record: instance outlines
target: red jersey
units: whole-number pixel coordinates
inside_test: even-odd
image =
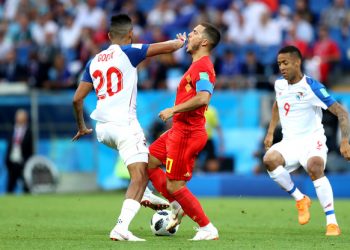
[[[214,85],[216,77],[215,74],[214,67],[209,57],[210,56],[205,56],[192,63],[187,71],[182,78],[178,86],[177,91],[175,105],[183,103],[192,98],[197,94],[196,88],[196,84],[198,80],[204,79],[208,80]],[[173,116],[173,127],[175,128],[195,130],[205,130],[205,120],[204,113],[207,107],[208,106],[203,106],[194,110],[185,112],[177,113]]]

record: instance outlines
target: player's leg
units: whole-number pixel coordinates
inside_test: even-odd
[[[336,219],[334,207],[334,200],[332,188],[330,183],[328,179],[324,174],[325,161],[322,157],[316,156],[312,156],[314,157],[309,158],[307,162],[307,170],[313,182],[316,192],[317,196],[326,216],[327,229],[326,230],[326,235],[331,236],[335,236],[340,235],[341,232]]]
[[[133,235],[129,230],[129,226],[132,220],[135,216],[140,208],[140,202],[148,182],[147,168],[148,158],[148,148],[146,147],[144,134],[140,126],[137,121],[136,121],[128,126],[119,126],[109,123],[97,123],[96,132],[98,140],[108,146],[118,150],[121,157],[128,169],[130,176],[130,182],[126,194],[126,198],[123,203],[119,217],[116,224],[110,233],[110,239],[124,241],[145,241]]]
[[[192,220],[196,222],[199,226],[198,232],[192,240],[210,240],[219,239],[218,231],[209,220],[198,200],[186,186],[186,182],[191,180],[195,158],[206,143],[206,134],[200,134],[192,133],[191,136],[185,135],[182,132],[178,133],[170,134],[168,140],[168,155],[166,164],[167,186],[168,191],[181,206],[182,209],[172,209],[172,217],[166,230],[170,230],[181,222],[181,219],[184,213],[188,215]]]
[[[147,163],[143,162],[136,162],[128,165],[128,169],[130,174],[130,182],[126,194],[126,198],[123,203],[119,217],[115,226],[110,233],[110,238],[113,240],[143,241],[143,240],[133,235],[129,230],[129,226],[131,222],[139,210],[140,208],[140,202],[148,182],[146,167],[147,167]]]
[[[311,206],[311,201],[309,197],[300,192],[300,191],[293,182],[289,172],[284,166],[286,165],[286,161],[284,155],[292,160],[289,161],[293,163],[293,155],[289,156],[285,149],[288,147],[282,143],[277,143],[270,148],[266,153],[263,159],[264,164],[270,177],[284,190],[290,194],[296,201],[296,206],[298,210],[298,220],[301,225],[308,223],[310,219],[309,207]],[[292,168],[288,170],[294,170]]]
[[[167,191],[166,182],[166,176],[164,172],[160,167],[164,164],[166,164],[166,157],[167,153],[166,148],[166,139],[167,141],[169,130],[160,136],[157,140],[150,145],[149,150],[150,151],[147,170],[149,178],[153,185],[156,190],[162,195],[170,202],[175,201],[171,194]]]
[[[199,201],[193,194],[186,186],[186,181],[180,180],[168,180],[168,192],[172,193],[177,202],[181,205],[181,209],[177,212],[172,214],[172,217],[168,225],[167,230],[170,230],[180,224],[183,215],[186,214],[195,222],[199,225],[196,235],[191,240],[215,240],[219,238],[218,230],[216,228],[210,221],[203,209]]]

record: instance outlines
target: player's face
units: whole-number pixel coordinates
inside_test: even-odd
[[[188,38],[187,49],[186,51],[191,54],[192,54],[199,49],[204,39],[203,37],[203,33],[205,29],[205,27],[201,25],[199,25],[195,27],[192,32],[189,33]]]
[[[289,53],[283,53],[278,55],[277,61],[279,69],[284,78],[288,81],[290,81],[296,78],[297,75],[300,70],[300,60],[294,56]]]

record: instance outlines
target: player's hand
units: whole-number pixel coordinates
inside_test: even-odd
[[[349,161],[350,159],[350,147],[349,143],[347,139],[345,139],[341,141],[340,148],[340,152],[343,157],[347,160]]]
[[[90,129],[84,128],[86,129],[79,130],[76,135],[72,138],[72,141],[76,141],[81,137],[85,135],[91,134],[93,130],[91,129]]]
[[[173,116],[174,112],[173,108],[168,108],[166,109],[161,111],[158,116],[159,116],[160,119],[164,122],[165,122]]]
[[[272,145],[273,139],[273,134],[267,134],[264,140],[264,144],[266,152]]]
[[[179,32],[176,36],[177,39],[181,41],[181,45],[180,48],[182,48],[186,42],[187,40],[186,32],[182,33],[182,34],[180,33]]]

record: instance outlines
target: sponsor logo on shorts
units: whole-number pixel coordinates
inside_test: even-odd
[[[192,174],[188,172],[183,175],[186,177],[190,177],[191,175]]]

